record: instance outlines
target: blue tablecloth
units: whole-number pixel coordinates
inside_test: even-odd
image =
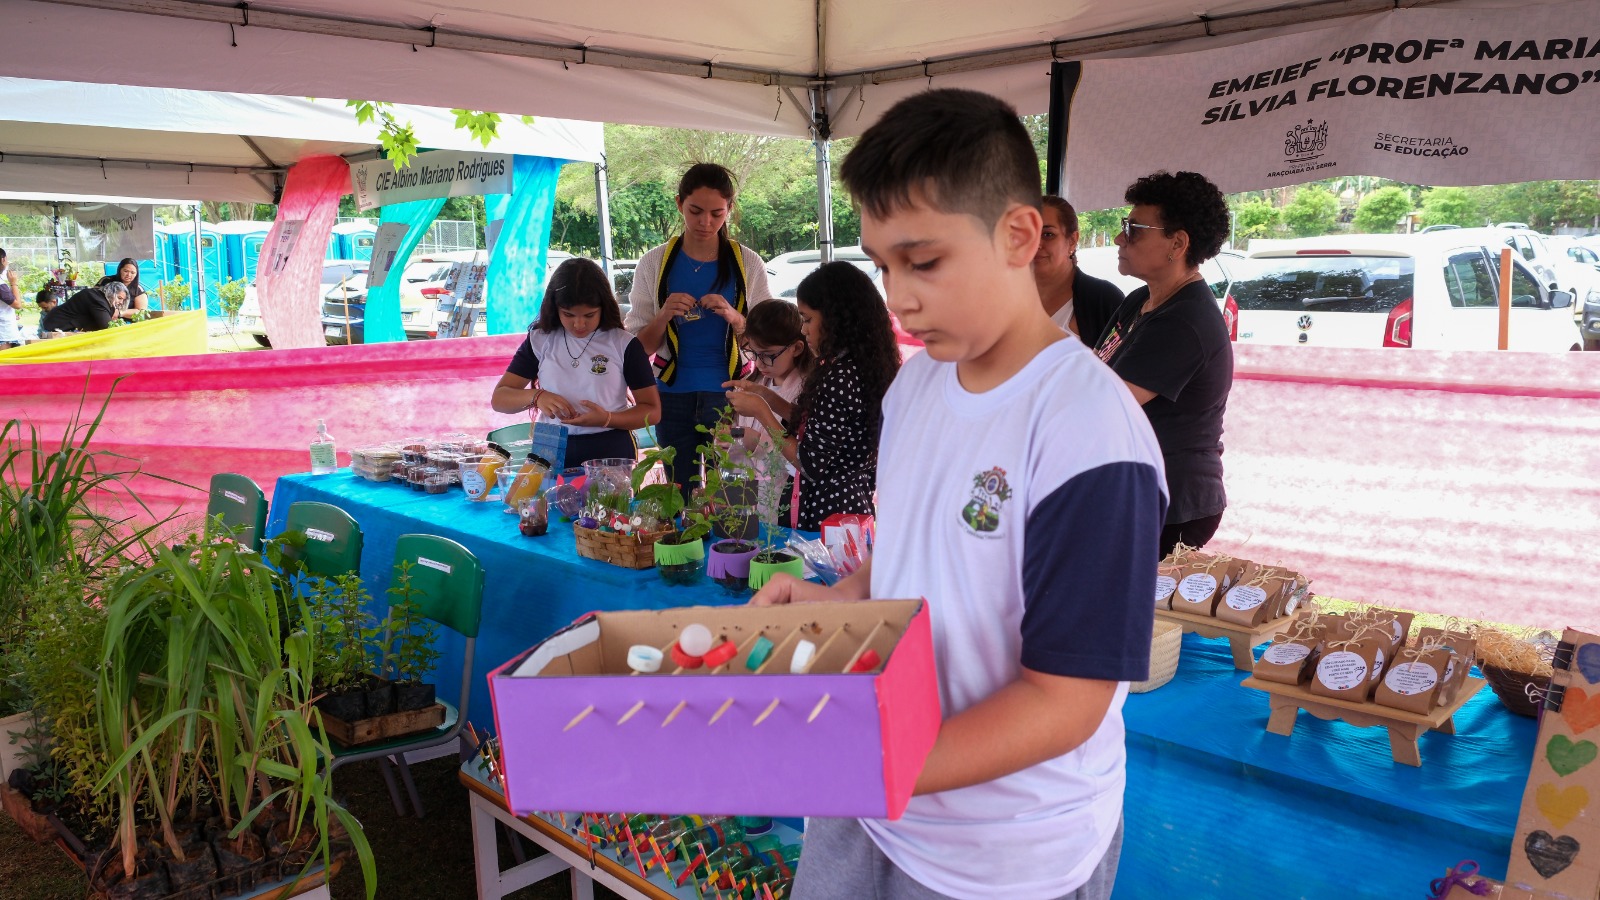
[[[289,504],[308,499],[336,505],[354,518],[364,534],[361,573],[375,616],[383,617],[397,537],[407,533],[431,533],[458,541],[478,557],[486,573],[482,620],[475,651],[469,719],[479,726],[492,725],[492,709],[487,686],[487,673],[587,612],[600,610],[659,609],[693,605],[727,605],[747,602],[748,594],[732,596],[708,580],[687,588],[666,585],[654,569],[632,570],[578,557],[571,526],[553,515],[547,535],[535,538],[521,536],[515,515],[504,513],[501,502],[469,502],[459,490],[431,496],[396,484],[367,482],[344,469],[329,475],[298,474],[281,477],[275,487],[266,534],[274,536],[285,529]],[[459,695],[465,642],[454,633],[441,628],[436,648],[442,653],[435,672],[439,698],[455,703]]]
[[[1486,687],[1454,717],[1457,735],[1429,732],[1420,739],[1421,768],[1393,762],[1385,730],[1323,721],[1301,711],[1292,736],[1267,733],[1268,695],[1239,685],[1247,674],[1234,669],[1227,643],[1185,634],[1177,676],[1149,694],[1131,695],[1123,712],[1128,732],[1128,784],[1125,799],[1125,844],[1115,896],[1117,900],[1227,898],[1407,900],[1427,896],[1428,882],[1462,859],[1477,859],[1486,875],[1503,879],[1536,733],[1534,720],[1510,714]]]

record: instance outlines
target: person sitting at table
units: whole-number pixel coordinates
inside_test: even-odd
[[[899,351],[883,298],[866,274],[848,262],[836,261],[823,265],[802,280],[797,290],[797,306],[806,340],[818,361],[805,383],[787,429],[767,400],[750,381],[725,382],[729,401],[740,415],[755,417],[771,434],[786,433],[783,445],[784,455],[797,472],[785,498],[799,497],[787,512],[788,524],[801,530],[818,531],[824,519],[839,513],[872,514],[882,400],[900,367]]]
[[[35,302],[40,314],[40,321],[36,323],[35,332],[37,336],[42,337],[44,333],[43,322],[44,316],[57,307],[58,301],[52,288],[46,287],[37,292]]]
[[[660,422],[661,408],[653,370],[639,340],[623,327],[622,316],[607,276],[598,265],[588,259],[572,258],[560,264],[547,286],[539,317],[492,392],[491,406],[497,412],[514,414],[536,408],[543,418],[564,424],[570,429],[565,460],[551,460],[558,467],[576,466],[589,459],[636,457],[631,430]]]
[[[113,282],[121,282],[127,290],[130,298],[127,308],[121,313],[123,318],[133,318],[138,312],[148,309],[148,293],[142,288],[139,278],[140,271],[137,261],[132,258],[124,258],[119,264],[116,274],[103,277],[96,286],[101,287]]]
[[[82,332],[105,330],[125,308],[129,298],[126,286],[117,280],[100,287],[84,288],[73,295],[65,302],[48,312],[41,319],[40,332]]]

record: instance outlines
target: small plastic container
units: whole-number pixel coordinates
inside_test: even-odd
[[[408,480],[413,490],[422,491],[426,489],[427,478],[440,474],[436,468],[425,466],[413,466],[408,473]]]
[[[415,466],[426,465],[428,447],[426,443],[419,440],[414,440],[403,445],[401,449],[402,459],[408,466]]]
[[[619,512],[627,511],[632,498],[631,478],[635,460],[623,458],[603,458],[585,461],[582,465],[585,475],[586,490],[588,502],[599,503]]]
[[[523,500],[539,497],[545,476],[550,470],[538,459],[530,459],[518,466],[514,477],[503,489],[502,499],[505,512],[514,514],[518,512],[518,503]],[[501,469],[503,473],[509,466]]]
[[[546,534],[548,529],[548,517],[549,509],[544,497],[540,496],[526,498],[518,502],[519,524],[519,529],[522,535],[532,537],[542,536]]]
[[[423,484],[425,493],[430,494],[442,494],[448,491],[452,485],[449,473],[439,471],[435,471],[425,476]]]
[[[490,499],[498,483],[498,474],[506,462],[499,454],[489,453],[464,457],[460,464],[460,482],[464,492],[471,501],[484,501]]]
[[[390,471],[390,480],[394,482],[404,483],[408,483],[408,471],[410,467],[402,460],[398,460],[393,466]]]

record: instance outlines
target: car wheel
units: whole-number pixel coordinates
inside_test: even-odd
[[[1583,349],[1587,351],[1600,351],[1600,339],[1595,339],[1591,338],[1586,340]]]
[[[269,338],[263,334],[255,334],[253,336],[255,340],[261,347],[271,349],[271,344]]]

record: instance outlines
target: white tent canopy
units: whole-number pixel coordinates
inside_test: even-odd
[[[810,137],[813,104],[827,111],[824,137],[857,134],[895,100],[927,85],[976,87],[1006,97],[1024,112],[1043,113],[1048,105],[1048,60],[1142,51],[1178,42],[1228,43],[1264,29],[1298,27],[1338,17],[1432,4],[1438,0],[1223,0],[1209,6],[1172,0],[1018,0],[1003,4],[932,0],[912,4],[865,0],[709,0],[688,4],[608,0],[578,4],[500,0],[276,0],[247,4],[209,0],[0,0],[10,53],[0,55],[0,73],[121,84],[263,92],[288,96],[339,96],[609,121]],[[65,33],[80,47],[138,48],[106,53],[54,53]]]
[[[376,123],[359,124],[342,100],[7,78],[0,78],[0,192],[31,197],[86,193],[103,198],[172,197],[194,200],[273,202],[275,184],[289,165],[307,156],[327,154],[362,159],[374,154],[379,127]],[[518,116],[507,116],[488,151],[591,162],[603,160],[603,132],[600,124],[540,117],[525,125]],[[446,109],[399,105],[392,110],[398,121],[412,123],[420,146],[431,149],[482,150],[484,146],[454,124],[455,117]]]

